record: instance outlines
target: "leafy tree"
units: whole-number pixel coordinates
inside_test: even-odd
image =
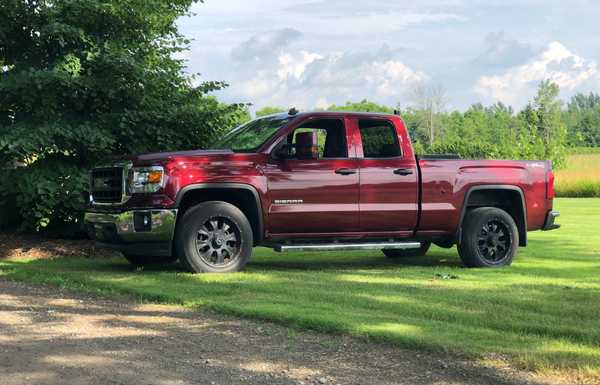
[[[566,138],[566,127],[561,118],[561,108],[562,102],[558,99],[559,91],[559,86],[546,79],[539,86],[537,95],[534,99],[533,106],[538,116],[537,133],[542,139],[544,146],[544,158],[551,159],[560,167],[564,161]]]
[[[348,101],[345,105],[337,106],[339,105],[332,105],[327,108],[328,111],[345,111],[366,112],[370,112],[387,113],[391,114],[394,112],[393,108],[375,103],[364,99],[359,102],[352,102]]]
[[[283,112],[287,111],[284,108],[280,107],[273,107],[267,106],[256,111],[256,116],[259,117],[265,116],[282,112]]]
[[[399,109],[398,110],[403,120],[414,145],[418,145],[418,153],[421,154],[425,153],[425,149],[422,143],[427,143],[427,137],[423,135],[423,131],[419,129],[421,121],[421,111],[412,108],[408,108],[403,110]]]
[[[581,94],[577,94],[573,96],[568,104],[567,109],[564,113],[564,121],[566,122],[568,130],[567,135],[567,140],[570,145],[575,146],[595,147],[600,146],[600,95],[593,93],[587,95]]]
[[[0,131],[0,160],[27,165],[17,170],[2,170],[0,190],[17,196],[16,206],[24,229],[62,229],[72,225],[71,230],[80,228],[87,179],[86,170],[95,163],[131,153],[200,147],[244,118],[243,106],[223,104],[208,94],[227,85],[221,82],[197,82],[196,78],[183,75],[183,61],[173,58],[175,54],[187,48],[188,41],[178,33],[175,20],[188,12],[193,0],[3,0],[0,4]]]

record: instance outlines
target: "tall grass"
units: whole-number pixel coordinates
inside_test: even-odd
[[[600,154],[600,147],[570,147],[567,151],[567,153],[571,155],[592,154]]]
[[[579,148],[580,154],[572,154],[568,156],[566,168],[556,171],[555,176],[555,189],[557,197],[600,197],[600,149],[593,148],[589,149],[585,149]]]

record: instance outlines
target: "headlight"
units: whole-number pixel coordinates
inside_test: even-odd
[[[129,185],[129,193],[153,193],[158,191],[163,186],[164,178],[164,169],[160,166],[153,166],[151,167],[133,167],[130,172]]]

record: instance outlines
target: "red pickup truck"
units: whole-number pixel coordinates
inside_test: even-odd
[[[130,262],[137,265],[177,259],[192,272],[228,272],[241,270],[250,259],[254,246],[267,246],[281,252],[319,250],[379,249],[390,258],[425,255],[431,243],[448,248],[456,245],[464,265],[471,267],[495,267],[511,264],[519,246],[527,246],[527,231],[556,229],[558,212],[553,211],[553,175],[549,161],[469,160],[415,157],[405,125],[399,116],[372,113],[328,112],[300,113],[293,111],[256,119],[228,133],[206,150],[146,154],[128,158],[118,163],[96,168],[91,171],[90,206],[84,218],[90,235],[98,241],[119,248]]]

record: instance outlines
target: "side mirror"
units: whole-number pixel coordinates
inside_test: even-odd
[[[280,145],[274,150],[273,154],[276,159],[289,159],[292,157],[292,153],[293,145],[286,143],[281,145]]]

